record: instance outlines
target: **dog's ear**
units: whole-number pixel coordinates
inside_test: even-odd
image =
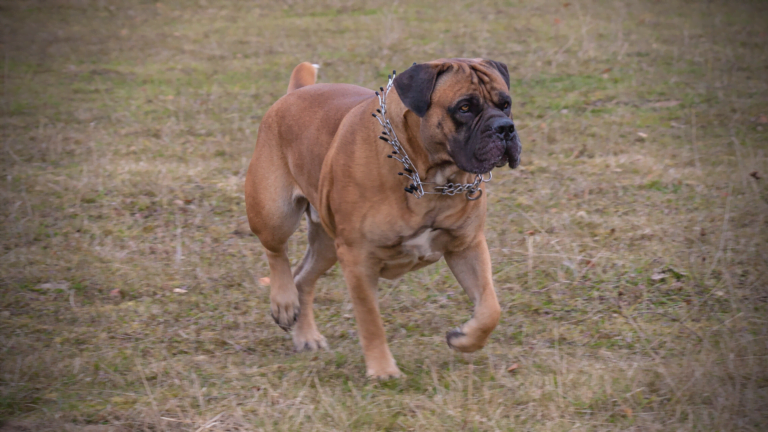
[[[430,105],[431,96],[437,77],[443,68],[438,64],[428,64],[415,64],[405,71],[397,75],[394,81],[394,86],[401,100],[406,107],[420,117],[424,117]]]
[[[510,87],[510,79],[508,69],[506,64],[492,60],[486,60],[487,63],[498,71],[503,78],[509,90]]]

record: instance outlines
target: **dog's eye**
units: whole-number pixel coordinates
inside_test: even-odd
[[[464,104],[458,109],[463,113],[464,113],[468,112],[470,108],[469,104]]]
[[[505,110],[509,108],[510,104],[509,102],[505,102],[503,105],[503,110]]]

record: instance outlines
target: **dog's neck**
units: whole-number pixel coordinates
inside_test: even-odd
[[[387,108],[386,117],[390,122],[397,135],[397,139],[417,172],[422,176],[421,180],[425,185],[425,190],[429,189],[426,193],[432,193],[435,186],[439,187],[448,184],[471,186],[478,176],[461,170],[446,153],[434,150],[420,141],[420,131],[422,119],[405,107],[396,91],[390,91],[387,97],[386,104]]]

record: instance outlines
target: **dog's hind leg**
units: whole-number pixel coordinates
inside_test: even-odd
[[[250,228],[257,236],[266,250],[270,271],[270,288],[271,314],[277,324],[287,332],[299,318],[300,308],[299,295],[293,278],[287,253],[287,242],[298,226],[302,215],[308,204],[293,180],[285,162],[269,144],[265,137],[269,136],[268,130],[258,138],[257,151],[251,162],[246,179],[245,186],[246,209]]]
[[[320,223],[318,214],[312,206],[308,206],[307,212],[308,228],[308,249],[302,261],[295,271],[294,281],[299,294],[300,312],[296,325],[293,331],[293,342],[297,351],[310,350],[315,350],[328,347],[325,339],[318,330],[314,320],[313,307],[315,284],[319,277],[334,265],[337,260],[334,241],[325,231]]]
[[[287,255],[287,242],[290,236],[298,226],[302,212],[300,208],[285,211],[279,219],[281,223],[261,230],[257,234],[266,250],[270,271],[270,288],[271,314],[276,323],[285,331],[289,331],[300,315],[300,303],[298,291],[291,273],[290,262]]]

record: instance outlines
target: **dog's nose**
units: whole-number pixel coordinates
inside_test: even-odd
[[[514,123],[509,118],[503,117],[495,120],[492,125],[492,128],[496,134],[497,134],[505,140],[508,140],[512,138],[515,131]]]

